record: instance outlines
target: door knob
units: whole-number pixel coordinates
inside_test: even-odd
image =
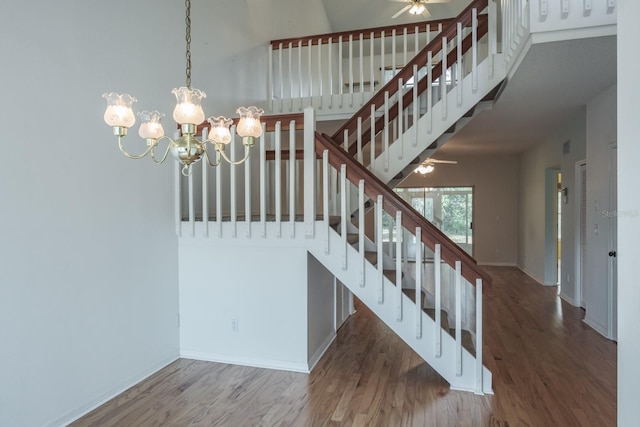
[[[616,251],[611,251],[607,254],[611,257],[616,257],[617,255]]]

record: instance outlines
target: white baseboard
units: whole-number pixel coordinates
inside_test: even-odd
[[[310,359],[308,365],[309,372],[311,372],[315,366],[330,346],[334,341],[337,336],[335,332],[330,333],[324,341]]]
[[[575,301],[575,300],[567,295],[563,292],[560,293],[560,298],[561,298],[571,305],[575,307],[579,307],[578,303],[577,305]]]
[[[208,353],[181,349],[180,356],[182,358],[213,362],[227,364],[245,366],[268,369],[280,370],[305,373],[309,373],[310,371],[308,364],[296,362],[258,358],[247,357],[222,354]]]
[[[590,319],[587,311],[587,313],[583,321],[585,323],[590,327],[605,337],[605,338],[610,339],[608,335],[608,331],[606,327]]]
[[[533,273],[529,271],[522,267],[518,266],[519,269],[525,274],[542,286],[546,286],[541,278],[539,278]]]
[[[57,420],[47,424],[47,426],[66,426],[82,417],[142,381],[179,359],[177,356],[173,356],[149,365],[153,366],[143,371],[105,393],[83,406],[69,413]]]

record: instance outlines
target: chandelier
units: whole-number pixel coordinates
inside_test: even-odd
[[[132,107],[137,99],[131,95],[112,92],[102,94],[108,103],[104,116],[105,123],[113,128],[113,133],[118,139],[120,151],[128,158],[137,159],[150,155],[153,161],[158,164],[163,163],[170,153],[183,165],[182,174],[186,176],[191,175],[191,165],[204,157],[210,166],[218,166],[222,159],[231,164],[240,164],[248,159],[251,147],[255,144],[255,139],[263,133],[260,118],[264,111],[254,106],[238,108],[236,112],[240,115],[235,131],[242,139],[245,150],[244,157],[236,161],[230,159],[225,153],[225,146],[231,142],[232,138],[230,127],[234,121],[223,116],[207,118],[210,128],[207,135],[205,127],[202,141],[196,138],[199,124],[204,123],[205,117],[201,102],[206,96],[205,92],[191,87],[191,27],[190,14],[191,0],[185,0],[186,18],[186,86],[172,89],[177,102],[173,112],[173,118],[180,126],[182,136],[173,139],[165,135],[161,120],[165,115],[157,111],[142,111],[138,113],[141,122],[138,133],[141,138],[146,140],[146,149],[140,154],[131,154],[124,148],[123,141],[130,127],[134,125],[136,120]],[[156,155],[156,150],[162,141],[169,143],[161,156]],[[207,150],[208,143],[215,147],[214,162]]]

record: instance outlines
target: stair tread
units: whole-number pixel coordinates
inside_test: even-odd
[[[377,252],[367,251],[364,256],[366,260],[370,262],[373,266],[377,265],[378,257]]]
[[[357,233],[348,233],[347,236],[347,242],[352,245],[358,242],[359,240],[359,234]]]
[[[462,343],[462,347],[466,349],[468,351],[473,355],[475,356],[475,347],[473,343],[473,338],[470,331],[462,329],[461,332]],[[451,328],[449,331],[451,335],[455,338],[455,328]]]
[[[441,316],[441,327],[447,331],[449,331],[450,327],[448,320],[448,316],[447,312],[443,309],[440,310]],[[434,308],[425,308],[424,310],[430,318],[431,317],[435,322],[435,317],[436,309]]]
[[[383,275],[394,284],[396,283],[396,272],[397,270],[386,269],[384,270],[383,271]],[[404,272],[402,272],[402,276],[400,277],[404,277]]]

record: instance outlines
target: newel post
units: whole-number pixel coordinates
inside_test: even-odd
[[[314,238],[316,210],[315,203],[316,198],[315,191],[315,168],[316,164],[315,143],[315,111],[311,106],[304,109],[304,201],[304,214],[305,234],[307,238]]]

